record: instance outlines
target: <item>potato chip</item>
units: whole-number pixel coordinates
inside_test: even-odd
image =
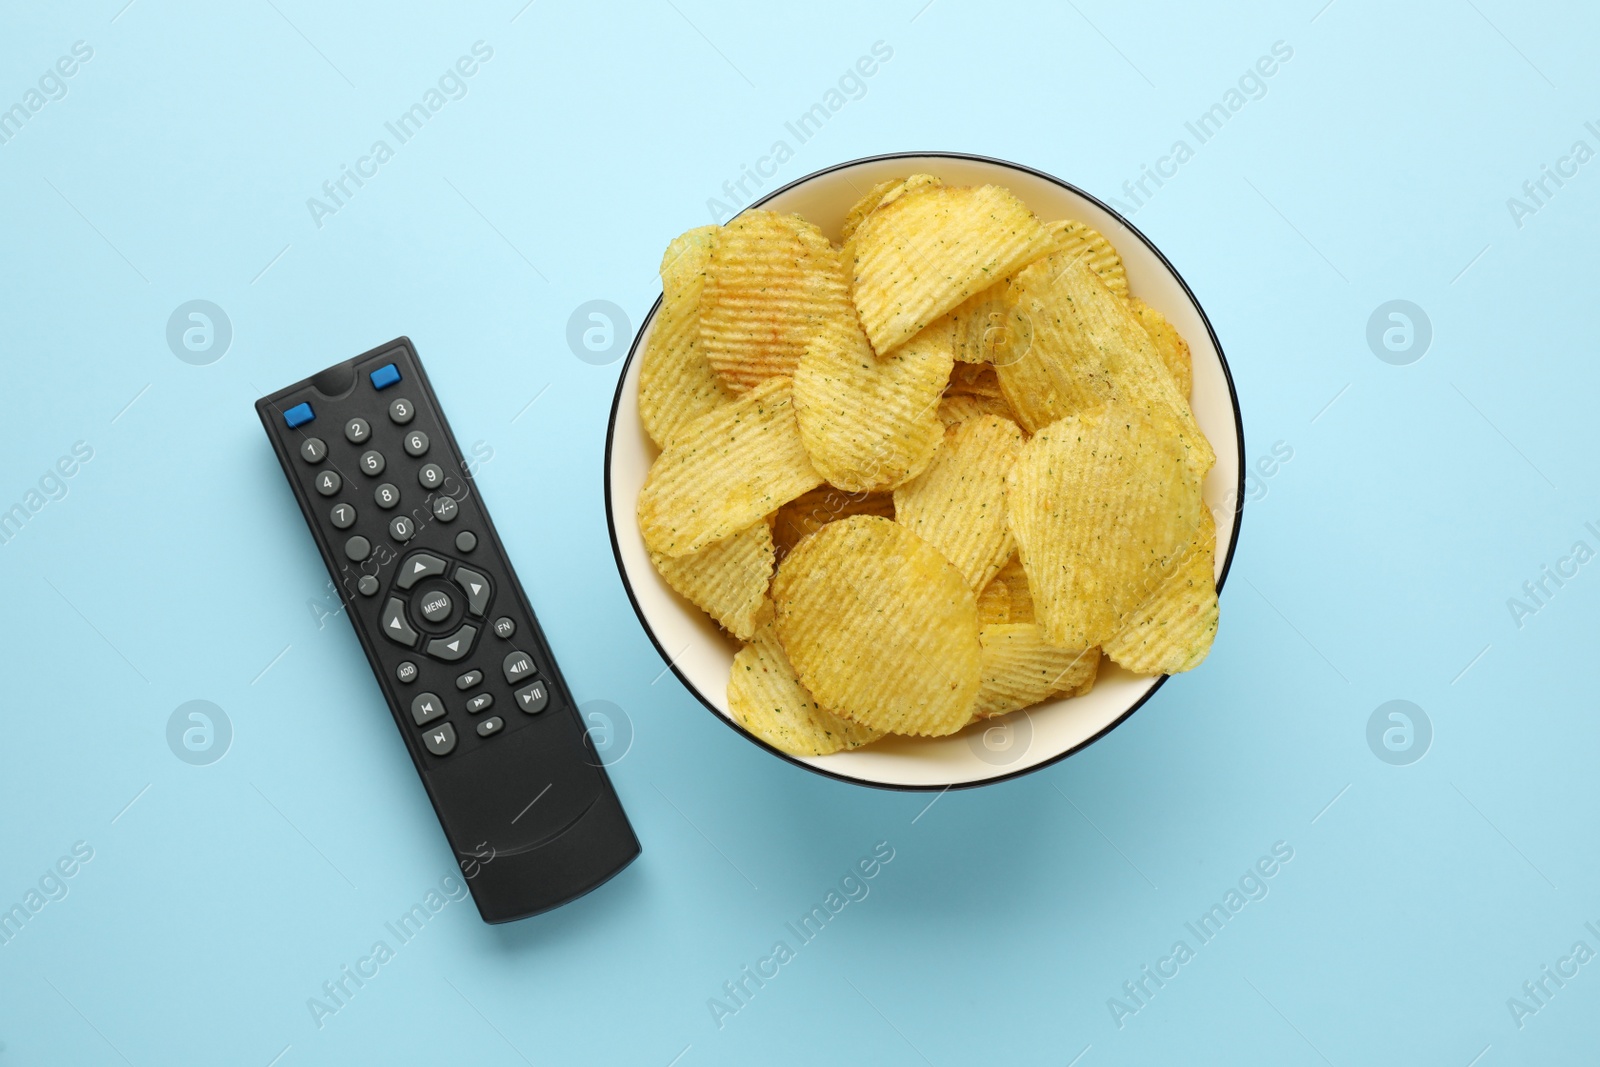
[[[1003,398],[963,394],[946,395],[939,403],[938,414],[940,420],[947,428],[968,420],[987,415],[995,415],[1015,422],[1014,414]]]
[[[968,722],[980,682],[980,653],[975,596],[960,572],[936,549],[894,521],[870,516],[856,516],[828,524],[800,543],[779,568],[772,590],[779,638],[801,681],[821,705],[870,728],[905,734],[937,736],[955,732]]]
[[[983,588],[977,597],[977,607],[980,630],[986,625],[1010,622],[1010,590],[1006,581],[998,575]]]
[[[824,321],[837,318],[849,307],[848,281],[838,252],[817,227],[797,216],[752,209],[739,215],[717,232],[710,251],[700,303],[700,348],[724,386],[737,395],[774,376],[792,376],[808,341]]]
[[[1127,616],[1154,593],[1181,551],[1193,540],[1203,512],[1200,487],[1174,418],[1159,409],[1150,414],[1112,404],[1092,414],[1070,416],[1043,429],[1024,445],[1013,469],[1007,497],[1007,515],[1029,583],[1037,617],[1047,640],[1060,647],[1080,649],[1102,644],[1120,631]]]
[[[890,518],[894,516],[893,495],[887,492],[848,492],[825,484],[800,496],[781,507],[773,517],[772,528],[777,557],[780,561],[804,538],[828,523],[857,514],[864,514]]]
[[[1022,269],[1012,283],[1012,322],[1019,336],[1014,350],[1021,353],[1015,362],[996,364],[1002,390],[1024,427],[1033,432],[1067,415],[1091,411],[1114,400],[1128,406],[1160,406],[1173,412],[1194,466],[1202,475],[1215,463],[1215,456],[1141,323],[1125,301],[1113,295],[1083,261],[1069,260],[1059,251]]]
[[[996,372],[993,366],[985,364],[964,364],[958,362],[953,368],[945,392],[947,396],[964,395],[995,397],[1003,397]]]
[[[699,344],[699,304],[711,248],[718,226],[704,226],[686,232],[670,243],[661,263],[663,296],[648,343],[642,355],[639,376],[639,412],[646,431],[658,446],[665,448],[676,431],[732,397],[711,369]]]
[[[791,379],[781,377],[768,380],[732,402],[717,408],[680,430],[671,444],[654,462],[639,493],[638,518],[645,543],[651,551],[673,558],[683,557],[748,527],[822,481],[806,454],[794,416]]]
[[[1101,649],[1093,647],[1086,650],[1061,649],[1046,642],[1040,627],[1032,623],[1001,623],[984,626],[980,631],[982,683],[973,710],[974,718],[986,718],[1014,711],[1062,694],[1075,694],[1086,682],[1091,685],[1098,668]]]
[[[1130,298],[1129,306],[1151,338],[1157,353],[1173,378],[1180,395],[1187,399],[1192,393],[1192,369],[1190,348],[1187,343],[1174,327],[1160,313],[1137,298]]]
[[[1008,591],[1009,617],[1007,621],[1014,622],[1032,622],[1036,621],[1032,597],[1026,574],[1017,555],[1013,555],[1002,567],[993,582],[1005,582]]]
[[[675,558],[652,552],[651,558],[658,571],[673,589],[707,613],[725,629],[742,640],[749,640],[756,624],[756,615],[764,602],[775,564],[774,542],[769,525],[763,520],[733,535],[690,554]]]
[[[1124,267],[1120,256],[1107,238],[1082,222],[1068,219],[1048,223],[1047,227],[1056,239],[1055,248],[1069,259],[1080,260],[1094,272],[1111,292],[1126,299],[1130,294]]]
[[[1014,195],[996,186],[969,187],[929,186],[897,196],[865,217],[850,239],[846,265],[853,277],[851,293],[875,352],[884,356],[968,298],[995,284],[1011,271],[1050,250],[1052,236]]]
[[[730,713],[736,722],[765,742],[794,756],[816,756],[864,746],[884,734],[840,717],[820,706],[798,679],[777,638],[770,604],[766,605],[750,643],[735,655],[727,692]]]
[[[1022,431],[1011,421],[992,414],[960,423],[946,432],[945,440],[924,472],[894,491],[895,520],[941,551],[962,573],[974,591],[982,590],[1016,549],[1006,521],[1006,481],[1022,444]]]
[[[794,403],[801,437],[817,471],[833,486],[849,491],[893,488],[919,473],[932,458],[944,431],[936,410],[953,362],[948,346],[941,346],[936,338],[917,339],[881,359],[875,355],[852,310],[847,308],[844,315],[822,328],[807,347],[794,377]]]
[[[1125,617],[1122,630],[1104,645],[1106,655],[1135,674],[1175,674],[1195,668],[1205,659],[1211,647],[1220,617],[1214,578],[1216,539],[1215,521],[1208,509],[1202,509],[1201,523],[1193,541],[1179,559],[1173,572],[1159,585],[1155,593]]]
[[[878,207],[907,192],[922,188],[939,186],[943,183],[932,175],[918,174],[902,178],[892,179],[876,184],[850,208],[841,227],[840,241],[847,243],[866,216]]]

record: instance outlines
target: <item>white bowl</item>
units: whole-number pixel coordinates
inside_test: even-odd
[[[636,498],[657,451],[637,415],[639,359],[660,307],[659,299],[642,325],[623,368],[611,414],[605,465],[607,516],[621,579],[648,634],[677,677],[720,719],[765,750],[815,772],[850,782],[890,788],[936,790],[998,781],[1032,771],[1072,754],[1110,731],[1146,701],[1168,679],[1136,676],[1103,659],[1096,687],[1088,696],[1055,700],[936,739],[888,737],[866,748],[817,757],[790,757],[744,731],[729,715],[725,692],[737,643],[697,608],[676,594],[653,569],[636,520]],[[1204,486],[1204,499],[1217,518],[1219,589],[1231,561],[1241,519],[1243,433],[1237,398],[1221,348],[1200,306],[1176,270],[1144,236],[1104,203],[1056,178],[1009,162],[961,154],[907,154],[866,158],[816,172],[774,192],[752,206],[801,214],[836,241],[847,210],[876,182],[913,173],[929,173],[952,185],[996,184],[1012,190],[1044,221],[1071,216],[1103,233],[1121,253],[1132,293],[1163,314],[1189,342],[1193,359],[1193,412],[1218,456]]]

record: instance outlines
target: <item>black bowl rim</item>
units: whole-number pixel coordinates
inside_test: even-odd
[[[620,370],[608,424],[604,460],[604,490],[607,525],[617,569],[628,598],[650,642],[679,682],[720,722],[765,751],[811,773],[849,784],[903,792],[940,792],[998,784],[1048,768],[1094,744],[1124,722],[1149,701],[1172,676],[1162,675],[1143,696],[1097,733],[1053,757],[1030,766],[991,777],[942,785],[910,785],[872,781],[818,768],[761,740],[717,709],[677,667],[676,662],[658,640],[637,599],[621,555],[612,504],[611,465],[613,443],[626,375],[636,356],[645,325],[653,319],[662,301],[659,296],[641,323]],[[1234,417],[1239,470],[1232,534],[1216,589],[1220,595],[1232,565],[1243,520],[1246,458],[1242,412],[1227,357],[1205,310],[1185,279],[1157,246],[1125,217],[1096,196],[1049,173],[1007,160],[969,153],[941,151],[904,151],[862,157],[823,168],[791,181],[741,209],[739,213],[760,207],[796,186],[833,172],[867,163],[920,158],[954,159],[995,165],[1033,175],[1088,200],[1118,220],[1157,257],[1176,280],[1199,314],[1224,372]]]

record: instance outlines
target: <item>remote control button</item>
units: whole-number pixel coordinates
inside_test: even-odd
[[[408,648],[414,648],[419,638],[418,633],[410,626],[405,616],[405,602],[396,597],[391,597],[388,602],[381,617],[380,628],[389,639]]]
[[[439,487],[444,479],[443,470],[436,464],[430,463],[423,466],[418,473],[418,480],[423,487],[431,490]]]
[[[429,445],[429,439],[425,433],[419,430],[410,432],[405,436],[404,449],[411,457],[420,457],[428,451]]]
[[[396,678],[403,684],[410,684],[418,678],[418,666],[413,662],[408,660],[400,663],[396,670]]]
[[[491,590],[488,578],[475,571],[465,568],[458,568],[455,575],[455,582],[468,594],[468,611],[475,616],[483,616],[490,600]]]
[[[289,429],[293,429],[312,421],[315,417],[312,407],[309,403],[302,402],[284,412],[284,420]]]
[[[451,724],[447,722],[424,735],[424,743],[430,753],[436,756],[446,756],[455,748],[456,738],[455,732]]]
[[[448,496],[439,496],[433,500],[432,509],[435,516],[439,521],[446,523],[453,521],[459,512],[459,506],[456,500]]]
[[[449,595],[441,591],[430,595],[422,601],[420,611],[425,620],[436,623],[448,618],[453,607],[453,603]]]
[[[409,589],[424,578],[445,574],[447,566],[446,561],[432,554],[419,552],[408,557],[402,565],[396,583],[400,589]]]
[[[454,662],[466,657],[470,652],[477,633],[476,627],[469,625],[462,625],[455,633],[429,641],[425,650],[428,655],[446,662]]]
[[[503,639],[509,639],[516,633],[516,623],[509,617],[503,616],[496,619],[493,625],[494,633]]]
[[[374,450],[369,450],[360,457],[359,464],[363,472],[369,476],[375,476],[382,473],[385,467],[385,460],[382,454]]]
[[[389,529],[392,537],[399,543],[407,542],[415,535],[415,528],[411,519],[405,516],[398,516],[391,521]]]
[[[548,693],[543,681],[535,681],[515,691],[514,696],[519,707],[527,714],[536,714],[543,710],[548,704]]]
[[[369,376],[375,389],[381,390],[402,380],[400,372],[395,364],[390,363],[371,372]]]
[[[493,716],[477,724],[476,731],[480,737],[485,737],[490,736],[499,732],[503,729],[504,724],[502,719],[497,716]]]
[[[393,423],[401,425],[410,423],[414,416],[414,408],[409,400],[402,398],[398,398],[389,405],[389,417]]]
[[[493,703],[493,698],[491,694],[487,693],[483,693],[470,698],[466,705],[466,711],[470,714],[477,714],[489,708]]]
[[[370,596],[374,595],[378,592],[379,586],[377,578],[371,575],[363,575],[358,582],[358,591],[365,596]]]
[[[348,504],[342,502],[335,505],[330,513],[330,520],[333,526],[338,529],[346,529],[353,525],[356,519],[355,509]]]
[[[446,715],[446,710],[443,700],[432,692],[421,692],[411,702],[411,713],[416,725],[422,726]]]
[[[458,690],[467,690],[481,683],[483,676],[482,671],[474,669],[467,672],[457,677],[455,684]]]
[[[375,488],[374,495],[375,501],[380,508],[387,509],[395,507],[400,502],[400,493],[397,487],[390,483],[384,483]]]
[[[470,531],[461,531],[456,536],[455,541],[455,545],[459,552],[470,552],[474,550],[477,544],[477,539],[475,534]]]
[[[326,497],[331,496],[338,492],[342,485],[342,479],[336,471],[324,470],[316,476],[315,487],[318,493]]]
[[[523,651],[513,651],[504,658],[502,667],[505,680],[511,684],[515,684],[526,679],[535,673],[535,668],[531,658]]]
[[[320,438],[310,437],[303,441],[300,447],[300,454],[306,462],[314,464],[321,462],[327,456],[327,446]]]
[[[357,417],[350,420],[345,425],[344,432],[348,441],[354,444],[361,444],[370,438],[371,434],[370,426],[365,419]]]
[[[358,535],[350,538],[345,543],[344,549],[346,557],[353,562],[362,562],[369,557],[371,550],[370,542],[364,537]]]

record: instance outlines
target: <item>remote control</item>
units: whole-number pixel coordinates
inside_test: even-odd
[[[549,910],[594,889],[629,864],[641,849],[516,577],[411,341],[400,338],[256,401],[257,411],[329,571],[484,921],[497,924]]]

